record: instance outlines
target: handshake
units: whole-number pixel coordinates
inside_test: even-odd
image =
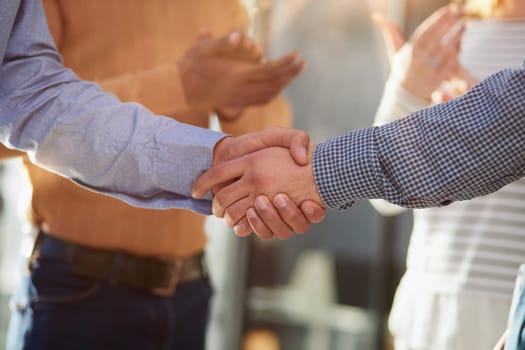
[[[312,163],[312,156],[314,148],[307,133],[303,131],[274,127],[262,131],[245,134],[237,137],[226,137],[219,141],[214,148],[212,167],[199,177],[194,183],[192,192],[193,198],[200,198],[210,190],[213,194],[212,211],[215,216],[225,219],[228,226],[233,227],[237,236],[247,236],[253,231],[262,239],[270,239],[274,236],[280,239],[288,239],[294,232],[303,233],[309,229],[311,223],[321,222],[325,214],[325,206],[316,187]]]

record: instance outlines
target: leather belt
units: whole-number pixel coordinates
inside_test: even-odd
[[[188,258],[163,258],[138,256],[124,252],[92,248],[68,242],[41,231],[37,237],[31,258],[31,263],[41,259],[51,259],[64,261],[68,263],[73,274],[114,285],[120,285],[146,291],[154,295],[165,297],[174,295],[177,285],[199,280],[207,277],[207,270],[205,266],[203,252]]]

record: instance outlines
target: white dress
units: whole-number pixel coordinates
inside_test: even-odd
[[[505,329],[515,280],[519,265],[525,262],[525,179],[506,186],[496,193],[469,201],[455,203],[443,208],[414,210],[414,225],[407,256],[407,270],[398,287],[389,321],[389,328],[395,339],[396,350],[454,350],[491,349]],[[463,37],[460,59],[468,71],[479,80],[504,68],[521,66],[525,59],[525,20],[482,20],[469,23]],[[376,125],[399,118],[425,106],[424,102],[410,95],[393,79],[387,82],[384,96],[376,117]],[[373,206],[387,208],[376,201]],[[389,207],[390,212],[400,211]]]

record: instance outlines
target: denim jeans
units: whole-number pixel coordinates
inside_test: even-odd
[[[31,274],[23,282],[19,291],[13,297],[15,309],[12,314],[8,335],[8,350],[28,349],[32,350],[83,349],[141,350],[152,349],[203,350],[205,342],[205,330],[208,317],[209,302],[212,292],[209,281],[205,279],[179,286],[173,297],[160,297],[126,287],[116,286],[100,283],[74,275],[70,272],[67,263],[61,261],[41,260],[32,265]]]
[[[525,288],[522,289],[517,300],[514,312],[510,327],[505,344],[505,350],[521,350],[525,349]]]

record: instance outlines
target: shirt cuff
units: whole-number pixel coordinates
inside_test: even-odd
[[[383,188],[381,177],[381,169],[377,154],[377,149],[374,139],[375,128],[369,128],[350,132],[338,137],[332,138],[316,146],[313,156],[314,179],[321,197],[328,207],[342,210],[350,207],[355,200],[369,198],[382,198]]]
[[[181,123],[177,123],[173,126],[165,129],[158,134],[158,146],[155,156],[155,170],[157,187],[168,193],[174,193],[185,198],[189,205],[189,209],[195,210],[200,213],[211,214],[211,194],[208,193],[202,200],[197,201],[192,199],[191,192],[194,180],[211,166],[213,158],[213,151],[216,143],[227,135],[225,134]],[[167,125],[173,125],[172,119]]]

